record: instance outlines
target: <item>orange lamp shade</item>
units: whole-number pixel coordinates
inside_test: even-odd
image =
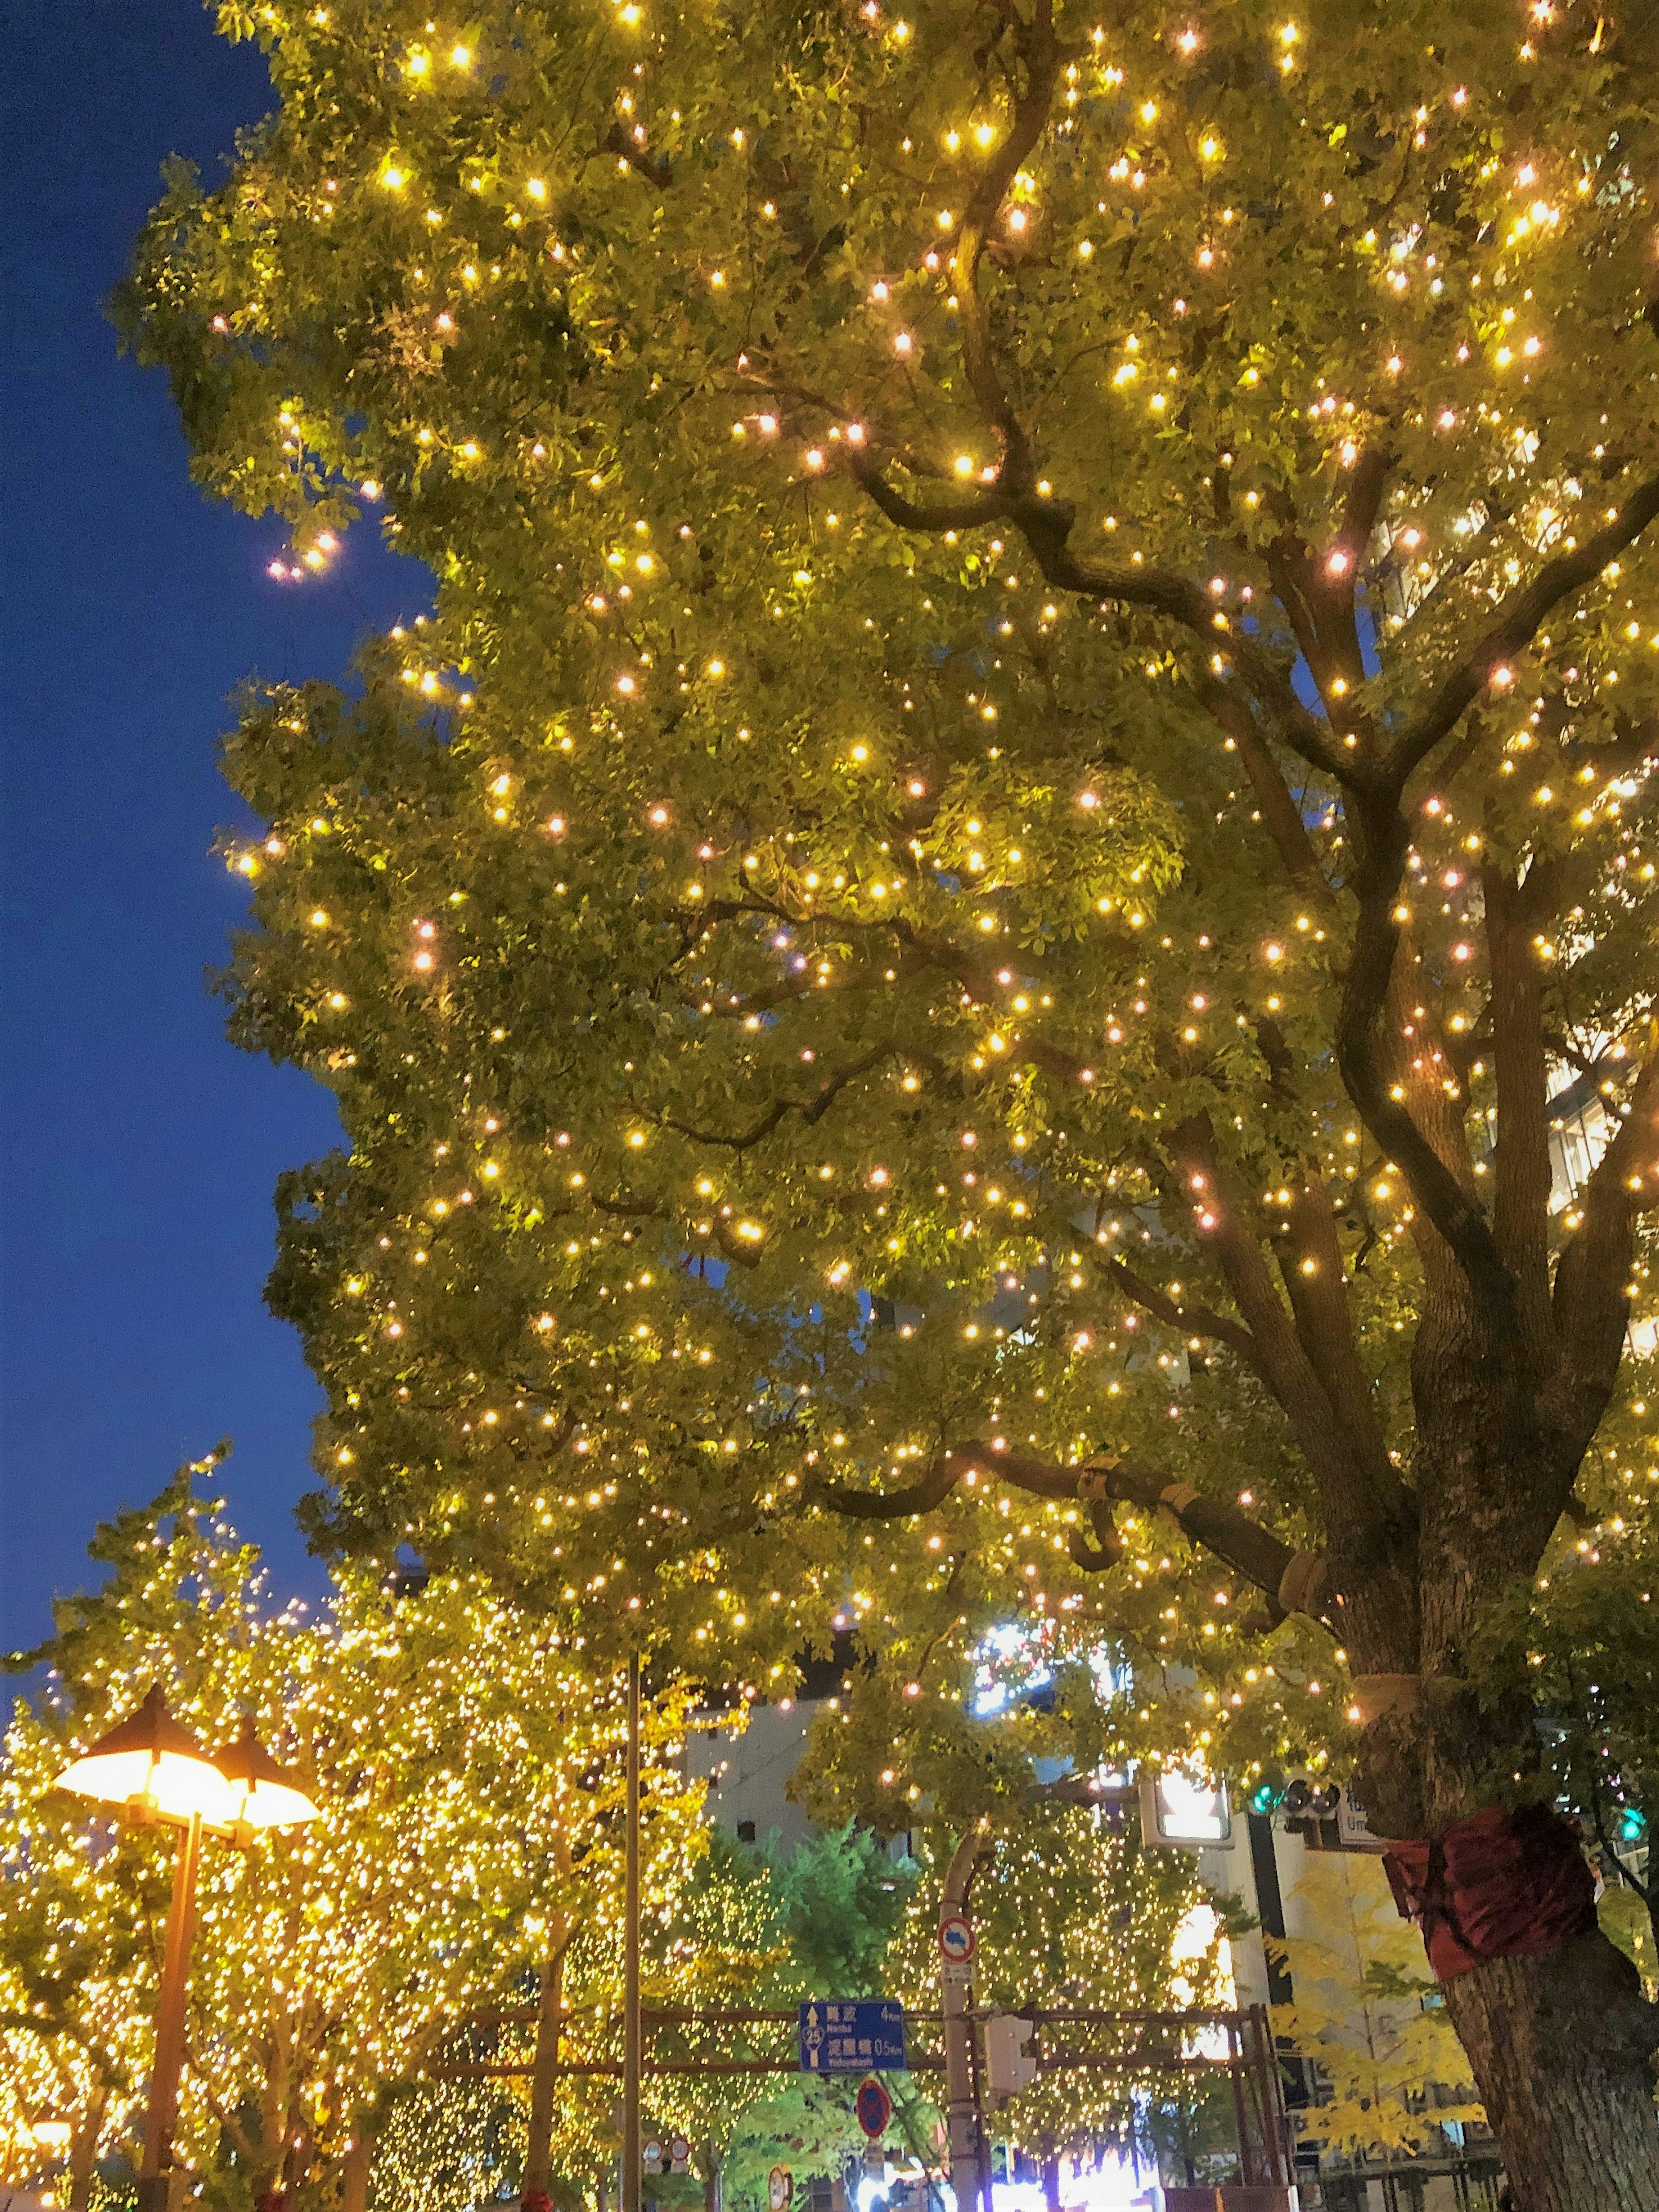
[[[234,1808],[228,1817],[233,1824],[256,1829],[301,1824],[318,1817],[319,1809],[302,1785],[302,1777],[279,1765],[258,1741],[249,1720],[238,1740],[217,1757],[216,1763],[230,1790]]]
[[[235,1793],[229,1781],[191,1733],[169,1714],[159,1686],[151,1689],[139,1709],[98,1740],[57,1778],[57,1786],[112,1804],[137,1808],[181,1822],[198,1814],[207,1824],[226,1824],[234,1817]]]

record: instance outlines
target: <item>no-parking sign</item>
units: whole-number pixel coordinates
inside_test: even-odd
[[[892,2114],[892,2102],[890,2095],[879,2078],[872,2075],[860,2082],[855,2096],[855,2114],[864,2132],[872,2142],[878,2141],[884,2134]]]

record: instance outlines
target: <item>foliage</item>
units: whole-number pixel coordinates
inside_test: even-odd
[[[663,2002],[789,2009],[808,1996],[860,1995],[881,1989],[884,1959],[908,1887],[875,1838],[848,1825],[793,1846],[756,1850],[713,1828],[707,1854],[687,1886],[664,1958]],[[786,2080],[775,2092],[766,2076],[672,2078],[654,2087],[649,2101],[664,2130],[682,2130],[696,2148],[700,2172],[720,2171],[723,2192],[757,2207],[764,2203],[766,2172],[787,2142],[798,2175],[840,2172],[848,2150],[860,2143],[848,2082]],[[714,2038],[692,2036],[687,2051],[738,2059],[793,2053],[792,2024],[726,2027]]]
[[[1195,1857],[1176,1850],[1142,1851],[1136,1824],[1114,1825],[1097,1810],[1039,1799],[994,1839],[993,1850],[975,1876],[971,1901],[979,1957],[974,1991],[981,2005],[1140,2012],[1226,2002],[1230,1972],[1223,1925],[1198,1880]],[[1137,2081],[1103,2071],[1045,2072],[1001,2110],[994,2124],[999,2136],[1045,2154],[1105,2141],[1127,2145],[1134,2136],[1139,2107],[1176,2102],[1179,2081],[1168,2075]],[[921,1876],[909,1905],[890,1975],[892,1990],[923,2015],[938,2014],[939,1892],[955,1837],[935,1826],[912,1832]]]
[[[1271,1952],[1289,1967],[1296,1993],[1293,2003],[1273,2007],[1274,2029],[1282,2046],[1316,2068],[1325,2094],[1300,2115],[1304,2136],[1339,2150],[1372,2156],[1414,2152],[1432,2141],[1439,2124],[1482,2119],[1481,2107],[1470,2100],[1467,2063],[1413,1931],[1401,1922],[1377,1862],[1361,1854],[1307,1854],[1303,1875],[1290,1896],[1302,1922],[1320,1933],[1269,1942]]]
[[[1659,1523],[1649,1498],[1619,1494],[1614,1484],[1632,1479],[1636,1470],[1602,1468],[1599,1479],[1617,1506],[1606,1528],[1580,1535],[1569,1523],[1559,1533],[1534,1587],[1517,1591],[1488,1613],[1480,1656],[1496,1680],[1526,1666],[1541,1717],[1546,1765],[1557,1800],[1574,1811],[1607,1880],[1628,1901],[1603,1899],[1602,1926],[1634,1958],[1650,1985],[1656,1979],[1650,1838],[1659,1814],[1659,1643],[1654,1626],[1655,1593],[1659,1588]]]
[[[737,2130],[722,2169],[722,2203],[744,2212],[758,2212],[767,2203],[767,2185],[771,2166],[781,2162],[790,2168],[799,2191],[811,2176],[824,2175],[840,2179],[867,2144],[854,2112],[850,2086],[838,2080],[798,2076],[752,2108]],[[902,2120],[903,2109],[896,2078],[888,2085],[895,2090],[896,2115]]]
[[[888,1947],[899,1924],[916,1871],[912,1864],[900,1866],[874,1835],[848,1818],[842,1826],[790,1850],[770,1845],[764,1851],[781,1924],[799,1983],[799,1995],[856,1996],[882,1995]]]
[[[517,2103],[499,2087],[476,2081],[418,2084],[392,2104],[377,2143],[369,2204],[378,2212],[468,2212],[499,2196],[502,2183],[518,2170],[521,2155]]]
[[[1229,1771],[1363,1757],[1365,1802],[1392,1833],[1437,1828],[1534,1758],[1526,1669],[1479,1683],[1467,1659],[1483,1609],[1532,1577],[1570,1504],[1609,1549],[1653,1456],[1632,1328],[1650,1342],[1658,639],[1652,77],[1637,27],[1577,5],[1188,7],[835,9],[491,4],[435,29],[418,9],[349,1],[222,11],[269,53],[279,105],[216,191],[175,172],[120,312],[142,357],[167,366],[204,483],[294,526],[288,576],[326,571],[364,507],[436,577],[436,611],[370,647],[361,699],[279,687],[250,697],[227,767],[269,835],[227,848],[255,902],[228,982],[234,1034],[331,1085],[351,1150],[284,1180],[272,1292],[327,1389],[312,1528],[342,1549],[491,1569],[613,1638],[633,1618],[721,1675],[784,1685],[833,1606],[872,1659],[852,1692],[892,1735],[958,1744],[942,1813],[1023,1779],[973,1774],[957,1723],[985,1631],[1018,1617],[1071,1673],[1076,1757],[1189,1757]],[[1577,1982],[1533,1988],[1540,2039],[1495,2039],[1471,1987],[1448,1995],[1492,2089],[1517,2190],[1565,2191],[1547,2108],[1575,2094],[1589,2019],[1619,2018],[1628,2063],[1591,2085],[1657,2165],[1632,1984],[1608,1951]],[[1569,1078],[1589,1142],[1571,1176],[1550,1114]],[[933,1786],[900,1751],[887,1826]]]
[[[202,1869],[179,2145],[211,2202],[237,2207],[279,2180],[307,2198],[339,2188],[354,2142],[375,2134],[402,2088],[455,2033],[469,2008],[508,1995],[561,1916],[586,1946],[583,1998],[617,2003],[623,1717],[619,1683],[545,1620],[515,1613],[475,1579],[441,1576],[399,1588],[360,1568],[343,1574],[323,1614],[262,1611],[259,1560],[192,1488],[212,1462],[181,1472],[154,1502],[101,1528],[92,1550],[112,1571],[94,1595],[59,1603],[48,1692],[18,1703],[6,1742],[3,1808],[5,2047],[29,2081],[58,2080],[52,2098],[76,2122],[95,2111],[106,2144],[127,2137],[145,2067],[173,1843],[165,1829],[131,1832],[49,1785],[70,1759],[161,1681],[173,1711],[211,1748],[247,1713],[276,1754],[309,1772],[320,1816],[302,1829],[263,1835],[246,1853],[208,1844]],[[656,1911],[668,1912],[702,1844],[701,1790],[676,1771],[691,1701],[672,1685],[647,1707],[644,1881]]]

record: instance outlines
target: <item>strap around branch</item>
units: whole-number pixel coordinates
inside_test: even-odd
[[[1310,1601],[1317,1582],[1322,1574],[1325,1565],[1323,1556],[1299,1550],[1292,1554],[1281,1576],[1276,1594],[1279,1605],[1285,1613],[1311,1611]]]
[[[1109,1486],[1110,1476],[1121,1463],[1116,1456],[1103,1456],[1089,1461],[1079,1473],[1076,1496],[1082,1502],[1109,1499],[1112,1495]]]
[[[1352,1682],[1353,1706],[1361,1726],[1387,1717],[1396,1716],[1407,1717],[1414,1712],[1421,1703],[1425,1690],[1424,1678],[1419,1674],[1384,1674],[1354,1676]]]

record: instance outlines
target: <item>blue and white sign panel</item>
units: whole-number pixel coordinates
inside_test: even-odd
[[[904,2013],[902,2004],[890,2000],[846,2000],[807,2001],[799,2009],[799,2063],[802,2071],[829,2075],[904,2069],[906,2065]]]

